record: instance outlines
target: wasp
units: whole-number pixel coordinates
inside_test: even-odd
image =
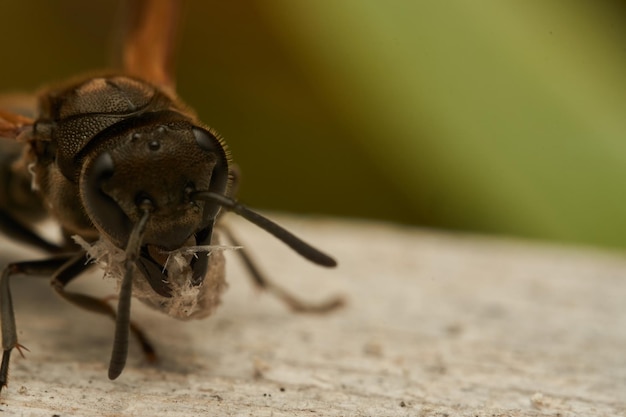
[[[148,359],[155,360],[155,350],[142,330],[130,318],[131,299],[135,297],[166,314],[183,320],[207,317],[218,306],[225,284],[224,258],[219,239],[220,234],[238,248],[239,242],[221,219],[224,210],[236,213],[275,236],[308,260],[325,267],[336,266],[335,260],[236,200],[237,170],[220,135],[199,121],[197,115],[176,96],[172,66],[173,40],[180,18],[180,2],[133,0],[128,2],[128,28],[122,48],[122,71],[80,78],[43,90],[38,96],[37,115],[31,117],[8,110],[0,110],[0,231],[12,239],[40,249],[50,254],[46,259],[11,263],[5,267],[0,278],[0,318],[3,354],[0,366],[0,389],[7,384],[10,358],[14,348],[21,353],[25,349],[18,341],[10,284],[11,278],[17,275],[49,275],[55,292],[70,303],[89,311],[109,316],[116,322],[108,374],[110,379],[118,378],[125,366],[130,335],[134,335]],[[66,290],[67,285],[94,265],[91,259],[105,266],[107,274],[120,280],[117,309],[104,299]],[[327,311],[341,305],[341,299],[333,299],[319,305],[305,304],[265,279],[244,250],[238,250],[257,285],[269,290],[298,311]],[[32,222],[47,217],[56,220],[62,232],[62,243],[53,243],[32,230]]]

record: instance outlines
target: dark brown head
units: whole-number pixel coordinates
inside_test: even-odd
[[[195,126],[184,120],[165,122],[154,116],[142,119],[136,118],[111,131],[106,130],[99,134],[107,140],[95,138],[94,142],[102,145],[92,147],[83,162],[79,185],[84,206],[95,227],[116,245],[122,248],[126,245],[132,226],[138,222],[142,214],[140,206],[149,204],[152,212],[145,231],[144,243],[168,250],[176,249],[188,244],[197,244],[189,241],[196,233],[212,225],[220,205],[192,200],[191,195],[197,191],[211,191],[221,194],[226,192],[228,184],[228,161],[224,147],[216,135],[208,130]]]

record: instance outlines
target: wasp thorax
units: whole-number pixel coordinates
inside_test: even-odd
[[[96,227],[120,247],[125,244],[132,227],[142,217],[142,211],[149,207],[151,214],[145,230],[144,242],[165,249],[176,249],[193,242],[193,236],[212,222],[218,210],[204,202],[193,200],[193,193],[199,190],[212,190],[223,193],[226,188],[228,169],[225,152],[218,139],[209,132],[186,123],[168,124],[152,124],[125,132],[114,141],[114,146],[98,149],[99,153],[85,162],[81,183],[81,189],[85,205]]]

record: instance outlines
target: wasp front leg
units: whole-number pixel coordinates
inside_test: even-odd
[[[41,261],[35,261],[12,263],[6,266],[0,278],[0,321],[3,353],[0,368],[0,390],[7,385],[8,380],[9,364],[11,354],[13,349],[17,349],[23,357],[22,350],[24,347],[18,343],[15,317],[10,287],[10,278],[15,275],[21,274],[28,275],[50,275],[71,259],[71,255],[65,255]]]
[[[85,263],[85,253],[81,251],[76,253],[67,255],[60,255],[46,260],[22,262],[9,264],[4,270],[0,279],[0,320],[2,339],[3,356],[0,365],[0,390],[7,385],[10,357],[13,349],[17,349],[21,355],[24,348],[17,340],[17,330],[10,286],[10,278],[16,275],[35,276],[52,276],[51,285],[62,298],[83,309],[108,316],[116,321],[116,312],[106,301],[84,294],[65,291],[66,285],[93,265]],[[130,330],[139,342],[148,361],[153,362],[157,359],[152,345],[139,327],[130,321]]]

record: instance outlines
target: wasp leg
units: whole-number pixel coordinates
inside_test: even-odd
[[[42,261],[36,261],[13,263],[6,266],[0,278],[0,322],[2,334],[2,340],[3,354],[0,366],[0,390],[7,385],[10,355],[13,349],[17,348],[21,355],[21,349],[25,349],[18,342],[14,311],[13,306],[9,282],[10,277],[17,274],[36,275],[49,275],[71,259],[71,255],[64,255]]]
[[[240,256],[254,283],[259,288],[268,291],[281,300],[294,312],[303,313],[326,313],[341,307],[345,304],[345,300],[341,297],[332,298],[317,304],[304,301],[299,299],[282,288],[273,283],[266,278],[256,265],[245,249],[243,248],[235,252]],[[240,242],[228,227],[220,224],[220,229],[231,243],[235,246],[242,246]]]
[[[54,273],[51,280],[51,284],[55,290],[62,298],[79,307],[92,312],[110,316],[114,322],[117,318],[117,314],[113,308],[104,300],[87,295],[74,292],[70,292],[65,290],[66,285],[92,265],[86,263],[86,257],[84,252],[79,252],[79,254],[73,257]],[[156,362],[156,353],[151,343],[144,333],[132,320],[130,323],[130,330],[139,342],[147,361],[151,363]]]
[[[15,347],[22,355],[23,346],[18,343],[15,317],[9,281],[13,275],[39,276],[52,276],[51,283],[59,295],[73,304],[91,311],[109,316],[115,321],[116,315],[114,310],[106,301],[82,294],[65,291],[65,286],[84,271],[92,266],[86,262],[85,252],[79,252],[75,254],[60,255],[44,260],[11,263],[5,267],[0,278],[0,322],[3,353],[0,365],[0,392],[7,384],[11,352]],[[152,362],[156,360],[155,352],[151,344],[140,328],[131,322],[130,329],[139,342],[147,360]]]
[[[46,240],[33,231],[23,225],[5,211],[0,209],[0,231],[6,236],[11,238],[16,241],[41,249],[49,253],[58,253],[62,251],[62,247]]]

